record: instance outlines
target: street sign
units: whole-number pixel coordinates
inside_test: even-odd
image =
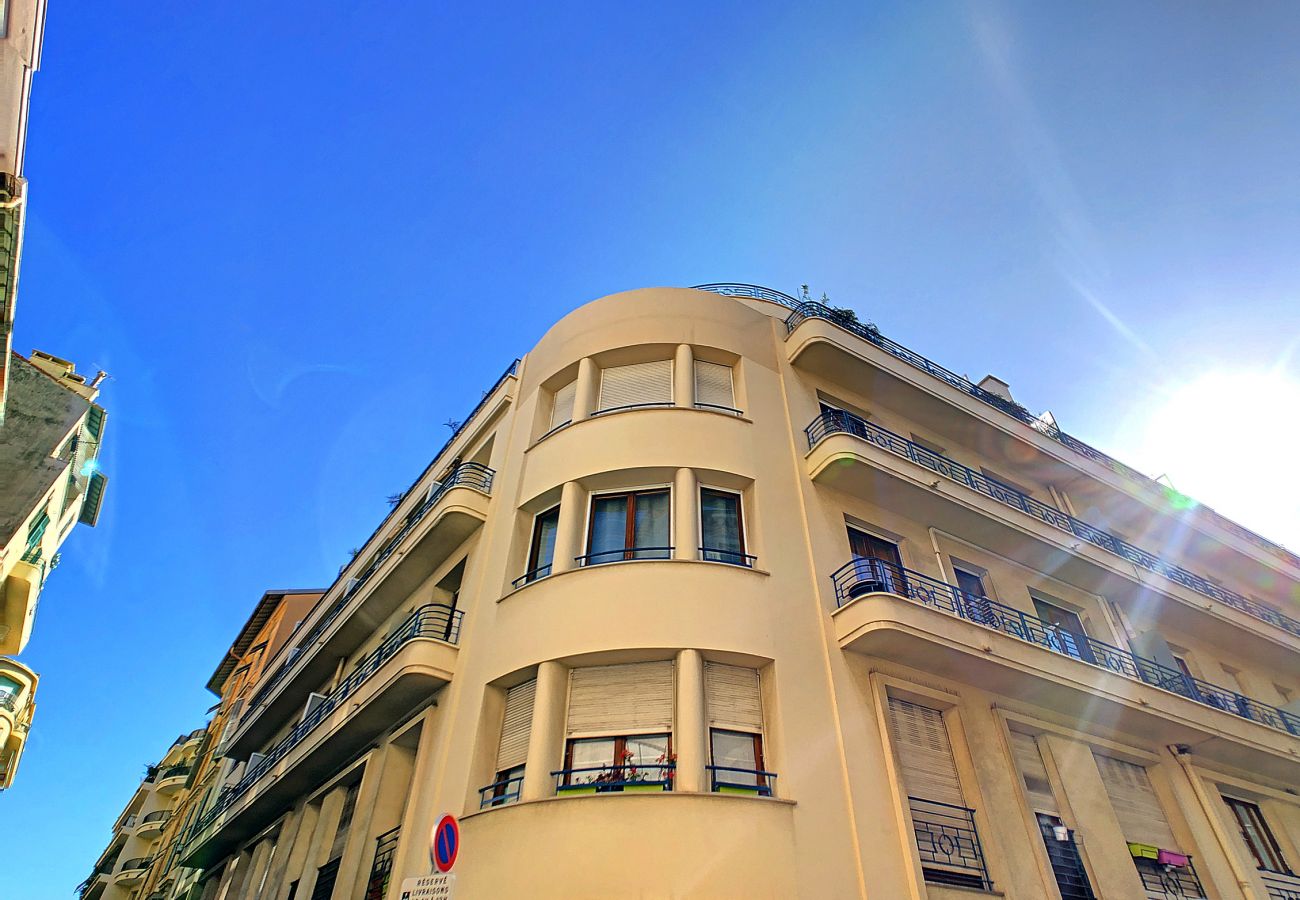
[[[440,873],[426,876],[418,876],[406,879],[402,882],[400,900],[453,900],[456,876],[451,874]]]
[[[455,817],[446,813],[439,820],[431,833],[430,858],[438,873],[448,873],[454,865],[458,854],[460,837],[458,823]]]

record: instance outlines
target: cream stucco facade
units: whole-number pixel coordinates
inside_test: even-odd
[[[224,751],[237,766],[187,830],[181,863],[204,873],[188,895],[206,900],[399,900],[402,878],[429,873],[429,830],[444,811],[461,818],[456,897],[954,898],[982,893],[1013,898],[1300,898],[1300,667],[1300,559],[1170,492],[1024,410],[996,378],[973,385],[834,309],[748,286],[635,290],[589,303],[566,316],[500,379],[267,666]]]

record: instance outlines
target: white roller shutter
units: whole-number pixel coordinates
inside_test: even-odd
[[[1153,845],[1162,849],[1177,850],[1177,844],[1144,767],[1094,753],[1103,783],[1126,841]]]
[[[549,428],[553,429],[572,420],[574,404],[576,393],[576,380],[556,390],[553,399],[552,413]]]
[[[699,360],[694,360],[696,403],[710,406],[735,408],[732,374],[732,367]]]
[[[570,681],[567,734],[589,736],[668,732],[672,729],[673,701],[673,663],[668,661],[581,668],[571,670]]]
[[[709,722],[711,726],[761,734],[763,722],[759,674],[755,669],[706,662],[705,671],[705,685]]]
[[[669,359],[602,369],[599,408],[603,410],[645,404],[672,403],[672,363]]]
[[[1028,795],[1029,803],[1035,812],[1043,812],[1059,816],[1059,809],[1035,738],[1030,735],[1012,732],[1011,743],[1014,759]]]
[[[500,772],[524,764],[527,758],[529,737],[536,692],[536,679],[511,688],[507,693],[502,730],[497,759],[496,770]]]
[[[941,711],[889,696],[890,721],[897,747],[905,791],[910,797],[958,806],[965,806],[947,729]]]

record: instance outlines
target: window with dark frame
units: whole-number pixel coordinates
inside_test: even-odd
[[[701,547],[702,559],[745,566],[751,565],[751,558],[745,553],[742,501],[739,493],[712,488],[702,487],[700,493]]]
[[[987,592],[984,583],[983,576],[954,566],[954,573],[959,589],[964,593],[973,597],[987,597]]]
[[[582,564],[592,565],[622,560],[667,559],[670,555],[670,490],[658,489],[593,496],[591,503],[586,554]]]
[[[1076,658],[1091,662],[1095,661],[1090,646],[1087,641],[1087,634],[1080,617],[1076,612],[1064,608],[1036,596],[1031,591],[1031,598],[1037,617],[1048,626],[1046,638],[1058,651]]]
[[[518,794],[521,786],[519,780],[523,778],[525,770],[525,765],[521,764],[497,772],[492,787],[492,799],[488,805],[493,806],[501,805],[508,799],[518,799]]]
[[[1242,837],[1260,869],[1281,874],[1293,874],[1283,858],[1280,847],[1266,822],[1258,805],[1252,802],[1224,796],[1224,800],[1232,813],[1241,833]]]
[[[906,594],[906,580],[898,544],[850,525],[847,530],[852,556],[858,563],[858,575],[855,583],[849,592],[851,597],[878,591]]]
[[[770,787],[765,772],[761,734],[740,731],[722,728],[710,728],[710,754],[713,771],[713,790],[730,788],[753,789],[762,794],[770,794]]]
[[[666,790],[671,789],[673,764],[670,733],[571,738],[566,743],[563,787],[595,786],[598,792],[620,792],[628,785],[647,784],[662,784]]]
[[[559,518],[559,507],[558,505],[535,516],[526,573],[523,579],[525,583],[550,575],[552,570],[554,550]]]

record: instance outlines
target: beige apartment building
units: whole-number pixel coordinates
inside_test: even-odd
[[[1300,558],[1163,487],[1024,409],[1001,380],[968,381],[835,308],[748,285],[617,293],[573,310],[503,374],[270,662],[223,744],[234,769],[189,827],[180,864],[203,871],[191,894],[204,900],[400,900],[402,879],[430,873],[430,829],[443,812],[461,819],[455,898],[966,898],[1300,898]]]

